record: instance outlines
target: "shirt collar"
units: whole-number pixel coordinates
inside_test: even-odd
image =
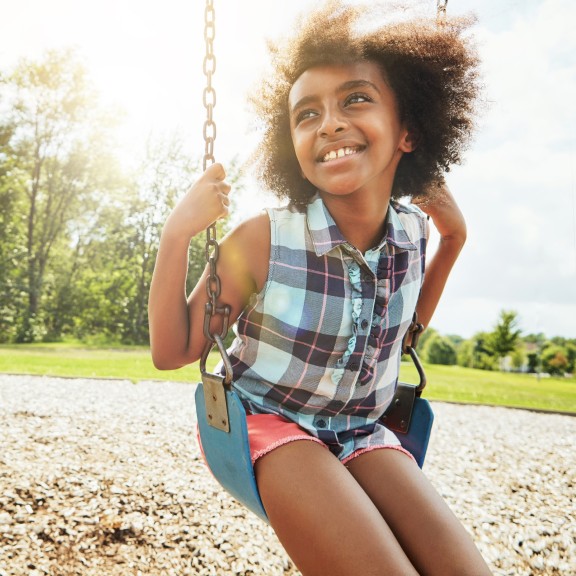
[[[325,255],[336,247],[347,243],[320,196],[316,195],[307,206],[307,223],[316,255],[321,256]],[[410,239],[401,221],[397,211],[398,204],[391,200],[386,217],[385,228],[385,233],[376,249],[380,250],[387,244],[406,250],[417,250],[416,246]]]

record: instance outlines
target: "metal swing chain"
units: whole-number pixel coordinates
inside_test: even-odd
[[[446,21],[446,9],[448,0],[437,0],[437,26],[441,27],[445,25]]]
[[[203,170],[215,162],[214,153],[214,143],[216,136],[216,125],[213,119],[213,110],[216,104],[216,94],[212,84],[212,77],[216,69],[216,60],[214,52],[215,24],[215,13],[213,0],[206,0],[204,25],[205,53],[203,64],[203,72],[206,78],[206,85],[203,92],[203,104],[206,110],[206,118],[203,129],[203,135],[205,143],[205,152],[203,160]]]
[[[217,234],[216,225],[214,222],[206,229],[205,259],[209,267],[209,275],[206,281],[206,289],[209,300],[205,307],[204,325],[203,329],[207,344],[201,358],[200,367],[203,374],[206,370],[206,359],[215,342],[222,357],[226,373],[225,380],[226,385],[231,381],[231,364],[224,346],[223,341],[228,331],[230,309],[228,305],[217,305],[221,292],[221,282],[217,272],[217,263],[219,255],[219,245],[216,238]],[[215,162],[214,151],[214,143],[216,136],[216,125],[213,118],[213,110],[216,104],[216,93],[212,85],[212,77],[216,69],[216,58],[214,52],[215,24],[215,13],[213,0],[206,0],[204,24],[205,54],[203,64],[203,72],[206,78],[206,85],[203,92],[203,104],[206,110],[206,118],[203,129],[203,136],[205,144],[205,151],[203,159],[203,171]],[[222,326],[219,333],[213,333],[210,328],[211,320],[217,315],[222,316]]]
[[[426,378],[417,354],[416,349],[420,335],[424,330],[424,325],[418,322],[418,314],[414,312],[412,321],[403,339],[402,346],[402,353],[410,355],[418,371],[420,379],[420,383],[416,390],[419,397],[426,384]],[[437,0],[437,12],[436,25],[440,27],[444,26],[446,22],[446,9],[448,0]]]

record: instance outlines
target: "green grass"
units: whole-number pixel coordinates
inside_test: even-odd
[[[426,365],[427,385],[424,396],[431,400],[505,406],[564,412],[576,413],[576,378],[538,378],[534,375],[485,371],[452,366]],[[403,364],[401,370],[401,378],[408,382],[416,383],[418,379],[415,368],[410,364]]]
[[[162,380],[192,382],[198,382],[201,373],[197,364],[177,370],[159,371],[152,365],[149,347],[88,347],[79,343],[0,345],[0,372],[6,373],[74,377],[99,378],[117,378],[130,380],[136,382],[143,380]],[[215,355],[208,364],[210,369],[217,361]]]
[[[196,383],[200,378],[198,363],[176,371],[159,371],[154,368],[148,347],[95,347],[75,342],[58,344],[6,345],[0,346],[0,372],[6,373],[95,378],[120,378],[137,382],[143,380],[167,380]],[[543,378],[539,379],[532,375],[504,373],[475,370],[454,366],[426,365],[428,384],[424,396],[431,400],[496,405],[576,413],[576,379]],[[402,364],[401,378],[409,382],[417,382],[416,372],[411,364]],[[217,354],[211,353],[207,367],[212,370],[218,359]]]

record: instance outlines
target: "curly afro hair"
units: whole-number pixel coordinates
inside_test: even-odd
[[[264,133],[253,159],[256,165],[259,180],[278,197],[299,205],[306,205],[317,191],[312,184],[302,178],[291,140],[288,98],[292,86],[305,70],[317,66],[350,64],[362,60],[374,62],[381,68],[384,78],[397,96],[400,118],[417,142],[416,150],[403,156],[398,166],[392,190],[392,198],[427,194],[434,183],[441,181],[451,165],[461,163],[463,152],[469,142],[474,126],[479,92],[478,55],[465,34],[473,19],[450,19],[439,25],[435,19],[404,18],[374,26],[376,10],[372,7],[348,6],[337,0],[330,0],[300,22],[293,37],[278,44],[269,44],[272,72],[263,79],[250,99],[256,113],[263,123]],[[362,17],[368,17],[372,28],[360,28]],[[398,3],[391,9],[398,11]]]

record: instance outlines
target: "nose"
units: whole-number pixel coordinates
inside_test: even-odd
[[[329,109],[325,110],[320,124],[318,130],[318,134],[321,136],[328,136],[335,134],[344,130],[346,126],[346,122],[338,109]]]

